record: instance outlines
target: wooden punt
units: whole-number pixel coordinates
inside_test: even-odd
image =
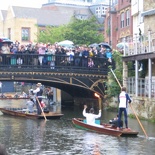
[[[44,115],[43,114],[39,115],[35,112],[33,113],[29,113],[24,110],[25,109],[19,108],[0,108],[0,111],[5,115],[9,115],[18,117],[22,117],[34,119],[44,119]],[[63,114],[59,113],[51,112],[47,112],[49,113],[44,113],[47,119],[61,119],[59,118],[63,116]]]
[[[118,130],[117,128],[113,127],[109,124],[105,124],[105,123],[98,125],[98,124],[95,126],[84,123],[83,119],[84,120],[85,119],[78,118],[74,118],[73,117],[72,122],[75,126],[76,127],[82,129],[89,130],[87,131],[92,131],[98,133],[109,135],[114,136],[120,136],[131,137],[135,137],[137,136],[139,132],[129,129],[127,129],[123,128]]]

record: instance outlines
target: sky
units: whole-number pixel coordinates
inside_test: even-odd
[[[48,2],[48,0],[24,0],[26,1],[22,0],[6,0],[2,1],[2,0],[0,2],[0,10],[7,10],[10,5],[13,6],[21,6],[28,7],[41,8],[42,4],[44,4]]]

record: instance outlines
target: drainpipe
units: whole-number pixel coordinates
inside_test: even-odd
[[[138,94],[138,62],[139,61],[135,60],[135,95],[137,98]],[[135,34],[135,50],[134,54],[137,54],[137,34]]]
[[[148,97],[151,98],[151,95],[152,91],[151,93],[152,89],[152,60],[150,59],[148,59],[148,70],[149,68],[148,73],[148,85],[149,91],[148,89],[149,93],[148,91]],[[149,51],[147,52],[151,52],[151,30],[149,27],[148,31],[148,35],[149,45],[149,50],[148,48]]]

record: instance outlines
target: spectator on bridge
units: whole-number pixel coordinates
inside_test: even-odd
[[[74,57],[74,51],[73,53],[72,49],[69,49],[66,53],[67,57],[68,55],[67,60],[67,65],[71,65],[72,66],[73,65]]]
[[[57,57],[56,55],[56,61],[55,62],[57,66],[64,65],[66,61],[66,59],[65,54],[66,56],[65,49],[63,47],[59,46],[58,45],[56,49],[56,53]]]
[[[98,51],[97,47],[93,47],[93,49],[94,57],[98,57]]]
[[[10,56],[7,54],[11,54],[9,44],[7,43],[2,43],[1,52],[1,54],[3,54],[1,58],[2,62],[2,64],[6,63],[4,64],[7,65],[5,64],[10,65]]]
[[[98,62],[98,68],[102,68],[106,66],[106,62],[104,61],[102,61],[104,60],[99,58],[105,58],[106,60],[105,50],[107,49],[105,47],[101,46],[101,48],[99,52],[98,53],[98,59],[99,57]]]
[[[23,45],[19,45],[18,47],[18,51],[16,53],[18,54],[17,59],[18,68],[22,68],[21,67],[25,59],[25,63],[26,62],[25,58],[23,54],[25,51],[25,46]]]
[[[10,49],[9,44],[4,42],[1,48],[1,53],[4,54],[10,54]]]
[[[81,55],[82,57],[81,48],[80,47],[76,47],[74,51],[74,57],[75,61],[74,59],[75,66],[80,66],[81,62]]]
[[[100,51],[98,53],[98,57],[101,58],[105,58],[106,57],[105,53],[106,49],[105,47],[101,47]]]
[[[42,66],[43,65],[43,61],[45,54],[46,49],[46,45],[45,45],[42,43],[41,43],[37,46],[39,46],[38,52],[39,56],[38,58],[40,66]]]
[[[51,68],[52,69],[56,68],[55,67],[55,57],[56,49],[55,45],[49,44],[48,43],[47,50],[46,54],[48,55],[47,58],[48,64]]]
[[[39,44],[37,42],[33,47],[33,49],[31,53],[29,54],[34,54],[34,55],[30,64],[35,66],[35,69],[37,67],[39,59],[38,61],[38,54]]]
[[[107,48],[105,54],[108,61],[108,62],[107,66],[112,65],[112,54],[111,49]]]
[[[82,67],[88,67],[88,61],[89,53],[88,48],[85,44],[85,46],[82,46]]]
[[[94,62],[92,58],[88,58],[88,67],[89,67],[91,68],[95,66]]]
[[[94,57],[94,55],[93,48],[89,48],[89,57]]]

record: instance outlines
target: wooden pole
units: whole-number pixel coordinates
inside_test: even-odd
[[[140,121],[134,109],[131,104],[129,104],[131,108],[131,109],[133,112],[138,122],[144,133],[146,137],[147,139],[148,137],[148,135],[147,135],[145,130]],[[111,71],[114,76],[120,87],[121,89],[122,87],[120,83],[117,78],[112,69],[111,70]]]
[[[99,110],[103,109],[102,108],[101,102],[102,102],[101,98],[99,97],[98,101],[99,99]]]
[[[38,103],[43,114],[45,121],[47,121],[47,119],[43,110],[40,104],[40,102],[37,96],[36,98]]]

